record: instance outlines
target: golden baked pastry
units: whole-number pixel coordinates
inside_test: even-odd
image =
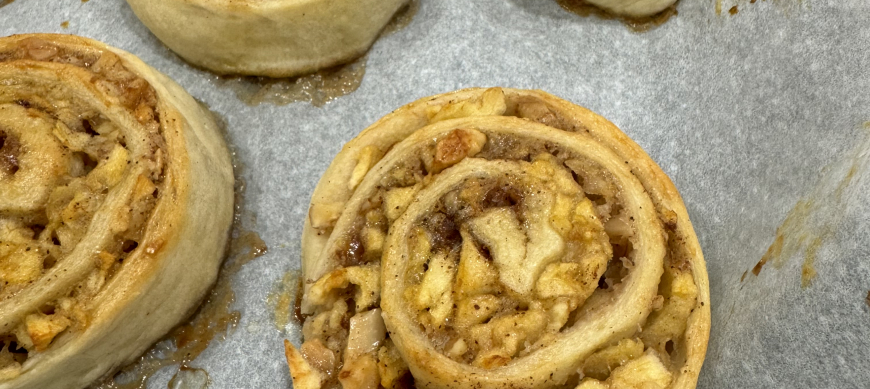
[[[633,19],[649,17],[664,11],[675,4],[678,0],[557,0],[564,6],[575,7],[579,5],[586,4],[592,5],[606,11],[611,14]]]
[[[365,53],[391,18],[408,0],[127,0],[136,15],[161,41],[187,61],[220,74],[231,74],[285,77],[299,75],[350,61]]]
[[[708,282],[701,250],[681,198],[669,179],[641,148],[607,120],[583,108],[540,91],[494,88],[464,90],[418,100],[384,117],[343,147],[316,187],[302,237],[304,342],[299,349],[286,342],[287,356],[295,388],[563,388],[694,388],[706,351],[710,322]]]
[[[210,113],[175,83],[130,54],[89,39],[68,35],[34,34],[0,38],[0,388],[80,388],[134,359],[193,311],[215,280],[225,250],[233,212],[233,174],[229,153]]]

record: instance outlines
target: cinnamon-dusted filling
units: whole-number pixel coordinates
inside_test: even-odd
[[[17,138],[10,136],[0,129],[0,177],[12,175],[16,173],[19,169],[18,160],[18,156],[20,148],[20,145]]]
[[[90,272],[62,296],[45,301],[40,308],[11,323],[0,323],[11,330],[0,334],[0,381],[16,376],[29,354],[47,350],[60,335],[88,327],[92,301],[139,245],[149,218],[163,191],[166,148],[161,132],[156,92],[147,82],[130,71],[114,53],[83,47],[66,47],[36,38],[29,38],[0,53],[0,67],[15,62],[14,67],[0,68],[0,73],[11,80],[0,86],[0,195],[0,273],[0,301],[10,299],[41,279],[53,268],[67,259],[89,230],[93,217],[104,205],[111,192],[123,190],[124,205],[111,213],[111,238],[94,253]],[[31,66],[37,69],[44,63],[63,64],[77,77],[86,79],[110,105],[116,102],[126,109],[134,129],[105,116],[98,107],[91,107],[71,86],[52,84],[50,80],[14,78],[15,69]],[[132,172],[138,172],[133,180],[124,181]]]
[[[532,163],[519,162],[525,171],[522,177],[509,176],[486,180],[471,179],[443,196],[438,205],[409,239],[411,251],[407,276],[409,286],[405,295],[435,347],[454,360],[486,368],[494,368],[551,343],[559,332],[571,325],[570,317],[596,289],[613,255],[612,241],[628,241],[633,234],[631,225],[626,224],[624,230],[614,230],[612,239],[604,229],[618,220],[609,214],[602,217],[572,177],[570,170],[554,156],[545,153],[535,157]],[[631,251],[623,251],[617,260],[630,262]],[[451,245],[436,244],[446,236],[452,236]],[[620,277],[609,281],[616,284]],[[433,225],[432,219],[442,221]]]

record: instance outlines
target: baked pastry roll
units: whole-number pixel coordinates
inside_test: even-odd
[[[347,62],[364,54],[393,16],[408,0],[269,0],[247,1],[219,0],[127,0],[136,15],[163,43],[190,63],[220,74],[233,74],[278,77],[291,77]]]
[[[299,350],[286,343],[288,361],[296,388],[547,388],[555,387],[604,388],[694,388],[705,354],[710,324],[708,281],[702,254],[684,205],[673,184],[643,150],[610,122],[587,110],[540,91],[494,88],[464,90],[419,100],[384,117],[347,144],[336,157],[315,190],[302,238],[304,290],[301,306],[304,342]]]
[[[85,38],[64,35],[34,34],[0,38],[0,388],[80,388],[134,359],[194,310],[215,279],[224,253],[233,212],[233,173],[228,151],[211,116],[178,85],[128,53]]]

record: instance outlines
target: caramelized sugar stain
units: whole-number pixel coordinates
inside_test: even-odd
[[[824,168],[818,183],[811,193],[799,201],[786,217],[782,224],[777,228],[774,240],[760,260],[752,269],[753,275],[758,276],[767,263],[772,262],[777,269],[781,268],[789,259],[801,253],[804,259],[801,269],[801,284],[803,288],[809,287],[817,274],[815,264],[819,251],[825,243],[831,240],[844,219],[846,210],[854,194],[851,185],[856,176],[861,177],[867,170],[867,166],[870,161],[870,133],[866,133],[864,140],[843,159]],[[866,123],[864,129],[870,129]]]
[[[219,76],[215,78],[217,85],[231,89],[239,100],[250,106],[254,106],[265,103],[269,103],[277,105],[285,105],[296,102],[308,102],[315,106],[320,107],[334,99],[351,93],[359,88],[365,73],[366,57],[364,56],[350,63],[320,70],[314,73],[298,77],[284,78],[255,77],[249,76]]]
[[[179,371],[173,379],[179,385],[183,382],[199,382],[193,379],[205,375],[207,384],[208,376],[204,370],[190,368],[189,363],[199,356],[214,339],[224,340],[238,325],[241,316],[240,312],[231,309],[235,299],[232,283],[233,276],[246,264],[267,252],[268,248],[258,234],[245,228],[246,221],[251,217],[244,207],[244,196],[247,186],[242,174],[246,168],[239,160],[237,151],[230,146],[235,178],[234,193],[234,217],[225,260],[221,267],[216,283],[203,302],[188,321],[175,328],[162,340],[157,343],[135,362],[123,368],[116,374],[92,385],[90,389],[146,389],[147,380],[156,372],[167,366],[179,365]],[[226,121],[222,116],[212,113],[225,139],[229,139],[226,127]],[[169,388],[201,388],[195,386],[174,386],[171,380]],[[200,103],[207,110],[206,104]]]
[[[366,63],[366,55],[345,64],[319,70],[310,74],[296,77],[284,78],[257,77],[251,76],[216,76],[215,81],[218,86],[231,89],[239,100],[250,106],[254,106],[265,103],[284,105],[297,102],[308,102],[317,107],[321,107],[328,102],[357,90],[360,86],[365,73]],[[380,37],[384,37],[402,29],[409,25],[419,8],[419,0],[413,0],[397,12],[381,33]]]
[[[267,299],[267,303],[272,307],[274,315],[274,325],[280,331],[286,331],[286,327],[291,321],[300,322],[296,317],[296,312],[298,305],[298,297],[301,297],[301,291],[302,283],[301,270],[290,270],[283,276],[281,281],[277,283],[270,294]]]
[[[715,12],[717,16],[721,16],[725,7],[727,7],[724,2],[727,2],[728,5],[733,5],[727,10],[730,16],[736,15],[739,11],[738,6],[742,4],[755,4],[758,0],[715,0]],[[764,2],[769,2],[782,10],[787,12],[793,8],[804,6],[804,0],[760,0]]]
[[[762,257],[760,261],[753,267],[752,272],[755,276],[759,275],[764,265],[772,258],[778,258],[781,256],[783,244],[784,240],[782,235],[777,234],[776,238],[767,251]],[[795,209],[797,209],[803,206],[803,202],[799,202]]]
[[[621,21],[630,29],[635,32],[645,32],[653,29],[663,24],[678,14],[676,6],[679,1],[662,11],[654,15],[638,18],[623,17],[611,14],[582,0],[557,0],[557,3],[564,9],[583,17],[587,17],[593,15],[607,20],[614,19]]]
[[[0,0],[0,8],[9,4],[13,3],[16,0]]]
[[[176,328],[162,341],[158,343],[135,363],[123,369],[117,374],[92,387],[96,389],[144,389],[149,377],[162,368],[173,365],[181,365],[182,369],[188,368],[188,364],[203,352],[214,339],[224,340],[229,333],[236,328],[240,320],[240,312],[231,309],[235,297],[232,287],[232,278],[245,264],[266,253],[267,247],[255,232],[244,230],[236,225],[230,245],[228,259],[222,267],[217,283],[203,304],[189,322]]]

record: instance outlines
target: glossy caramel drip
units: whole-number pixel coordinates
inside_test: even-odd
[[[365,73],[366,57],[364,56],[350,63],[320,70],[314,73],[298,77],[284,78],[254,77],[215,77],[217,85],[231,89],[239,100],[250,106],[254,106],[265,103],[269,103],[277,105],[285,105],[296,102],[308,102],[315,106],[319,107],[338,97],[346,95],[358,89]]]
[[[302,286],[301,281],[301,271],[299,269],[287,271],[267,298],[267,302],[273,310],[273,319],[275,327],[280,331],[285,331],[288,325],[292,322],[300,324],[303,322],[297,318],[297,313],[299,305],[298,301],[302,295],[301,290]]]

